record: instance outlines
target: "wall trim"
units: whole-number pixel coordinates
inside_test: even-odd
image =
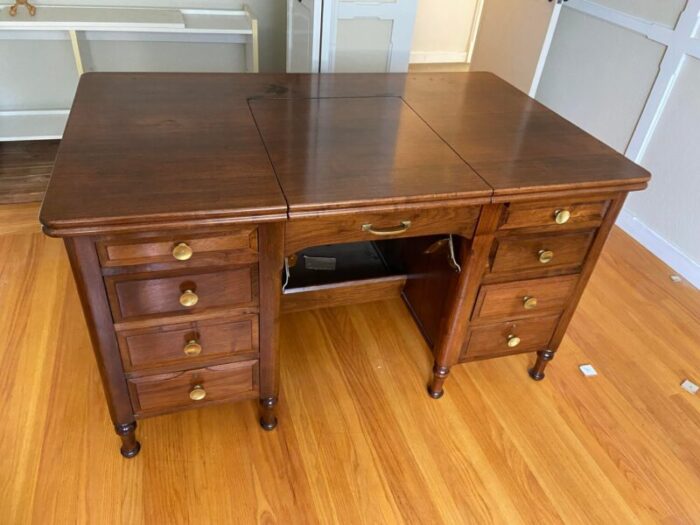
[[[433,52],[411,51],[410,56],[409,63],[466,63],[467,59],[467,51],[457,52],[446,51],[444,52],[439,51]]]
[[[697,289],[700,289],[700,266],[674,245],[670,243],[646,225],[640,219],[627,209],[623,209],[618,217],[616,224],[646,248],[654,255],[680,275]]]

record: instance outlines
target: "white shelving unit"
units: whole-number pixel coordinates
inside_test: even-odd
[[[81,48],[84,42],[101,40],[118,41],[164,42],[223,43],[245,45],[246,72],[259,72],[258,45],[258,27],[257,20],[246,5],[240,10],[170,9],[140,8],[38,6],[36,16],[31,16],[21,5],[15,17],[9,15],[9,5],[0,9],[0,40],[28,40],[35,41],[66,40],[70,41],[76,71],[79,76],[85,71],[85,56]],[[25,110],[0,110],[0,141],[31,140],[61,138],[69,111],[68,107]],[[42,46],[35,45],[39,54]]]

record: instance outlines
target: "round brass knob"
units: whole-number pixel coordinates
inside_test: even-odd
[[[523,306],[526,310],[530,310],[535,308],[537,306],[538,302],[537,298],[533,297],[527,297],[527,296],[523,298]]]
[[[187,307],[191,307],[197,304],[198,300],[198,296],[191,290],[186,290],[180,297],[179,301],[182,306]]]
[[[193,255],[193,251],[191,247],[185,243],[179,243],[172,249],[172,254],[174,258],[180,261],[186,261],[190,259]]]
[[[193,339],[186,344],[183,349],[184,354],[190,357],[198,356],[202,351],[202,346],[198,342],[198,341]]]
[[[520,338],[512,334],[511,334],[507,336],[507,346],[510,348],[514,348],[518,346],[521,342]]]
[[[549,263],[553,259],[554,255],[553,251],[547,250],[540,250],[538,253],[538,258],[540,263],[545,264]]]
[[[564,224],[569,221],[571,215],[570,211],[563,209],[559,210],[555,210],[554,215],[554,219],[557,224]]]
[[[195,401],[199,401],[203,400],[206,396],[206,392],[202,386],[200,385],[195,385],[189,393],[189,396],[191,400]]]

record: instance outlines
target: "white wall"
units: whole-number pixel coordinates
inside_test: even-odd
[[[650,170],[653,178],[648,189],[630,196],[618,223],[660,258],[700,288],[700,221],[698,214],[700,191],[700,35],[696,27],[700,10],[700,0],[639,1],[623,0],[571,0],[562,11],[536,97],[546,105]],[[685,5],[687,11],[678,19]]]
[[[411,54],[411,63],[420,63],[465,62],[477,4],[477,0],[419,0]]]

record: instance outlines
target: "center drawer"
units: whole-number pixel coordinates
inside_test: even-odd
[[[157,274],[149,273],[112,276],[105,279],[115,320],[120,321],[151,315],[166,315],[201,311],[208,308],[219,307],[236,307],[253,306],[257,304],[257,264],[234,268],[207,272],[170,274]]]
[[[140,416],[150,415],[176,409],[190,408],[223,401],[230,401],[255,397],[258,389],[258,360],[245,361],[185,371],[131,378],[128,381],[135,413]]]
[[[231,319],[212,319],[118,332],[117,336],[124,365],[127,371],[179,364],[190,366],[194,363],[220,358],[230,357],[258,351],[258,315],[249,315]]]

